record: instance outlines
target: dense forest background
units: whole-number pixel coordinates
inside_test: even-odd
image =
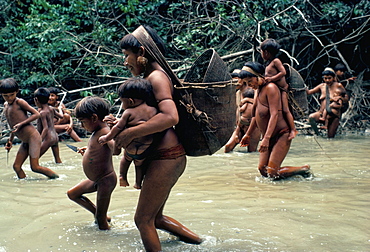
[[[119,1],[105,0],[0,0],[0,79],[13,77],[21,84],[20,96],[31,97],[34,90],[39,87],[57,86],[64,90],[70,91],[66,98],[66,102],[91,94],[104,94],[104,97],[113,102],[116,98],[116,84],[132,75],[123,67],[123,56],[118,46],[119,39],[143,24],[151,25],[166,43],[168,51],[166,57],[177,74],[181,79],[197,57],[208,48],[213,48],[222,56],[230,71],[235,68],[239,68],[247,61],[254,60],[263,63],[257,49],[260,42],[267,38],[277,39],[284,50],[280,57],[285,62],[289,63],[300,72],[308,87],[313,87],[321,82],[321,73],[326,66],[333,66],[339,62],[344,63],[349,73],[358,77],[356,81],[348,86],[355,106],[346,120],[357,127],[363,127],[370,117],[369,101],[370,79],[370,1],[364,0],[343,1],[337,0],[269,0],[226,0],[169,1],[161,0],[123,0]],[[310,99],[311,109],[316,109],[315,99]],[[103,87],[96,89],[88,89],[99,85]],[[84,91],[72,92],[77,89]]]

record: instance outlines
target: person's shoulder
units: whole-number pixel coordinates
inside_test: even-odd
[[[336,86],[337,88],[341,88],[345,90],[345,88],[340,82],[336,82]]]
[[[322,88],[326,87],[326,83],[321,83],[317,85],[316,88]]]
[[[159,81],[163,82],[164,81],[170,81],[170,79],[166,72],[163,70],[156,69],[149,74],[148,79],[152,84],[159,80]]]
[[[40,114],[40,116],[45,116],[49,114],[50,112],[50,110],[44,107],[40,108],[38,111]]]
[[[277,57],[275,58],[271,61],[275,64],[282,64],[282,61],[278,58]]]
[[[23,106],[25,105],[30,106],[30,104],[25,100],[21,98],[19,98],[17,97],[14,102],[13,104],[20,105],[18,106]]]
[[[268,82],[270,83],[266,84],[266,88],[270,90],[279,90],[279,88],[277,84],[273,82]]]

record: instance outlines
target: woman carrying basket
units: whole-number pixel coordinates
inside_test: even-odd
[[[120,46],[125,56],[124,64],[130,71],[135,76],[143,75],[143,77],[151,82],[157,103],[159,113],[146,122],[134,127],[126,128],[116,137],[115,141],[118,148],[126,147],[133,139],[155,133],[160,132],[164,132],[163,137],[159,142],[156,150],[147,159],[145,176],[143,181],[138,203],[134,219],[140,233],[146,251],[161,251],[161,246],[156,228],[164,230],[178,237],[182,241],[193,244],[200,244],[202,241],[200,237],[177,221],[170,217],[163,215],[163,210],[172,188],[184,171],[186,166],[186,158],[185,151],[178,139],[174,131],[173,126],[177,124],[179,119],[177,109],[172,97],[173,93],[173,86],[169,77],[157,60],[159,58],[163,60],[162,54],[165,50],[164,44],[156,33],[152,28],[140,26],[134,32],[123,37],[120,42]],[[107,118],[106,122],[110,123],[112,119]]]

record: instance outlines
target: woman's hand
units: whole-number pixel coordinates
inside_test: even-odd
[[[240,146],[243,147],[245,147],[249,145],[250,143],[250,136],[246,134],[245,134],[240,142]]]
[[[129,127],[131,128],[127,128],[120,132],[115,138],[115,144],[117,148],[125,148],[132,142],[135,137],[133,134],[132,129],[136,127]]]
[[[266,152],[268,150],[269,144],[269,139],[265,138],[263,138],[260,145],[259,152]]]

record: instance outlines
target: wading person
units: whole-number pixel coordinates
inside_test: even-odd
[[[40,117],[37,121],[37,129],[40,134],[42,139],[42,143],[40,153],[40,157],[50,148],[51,148],[56,163],[62,163],[59,152],[59,144],[58,146],[59,139],[58,135],[54,127],[54,123],[53,121],[54,117],[60,118],[64,117],[57,112],[51,107],[48,104],[50,93],[48,89],[42,87],[37,89],[34,93],[35,98],[34,99],[36,106],[39,108],[38,111],[40,113]]]
[[[323,117],[325,109],[328,113],[324,114],[330,114],[330,99],[334,97],[334,93],[340,91],[342,98],[343,103],[348,103],[348,97],[345,89],[343,85],[335,81],[336,77],[334,70],[330,68],[325,68],[322,73],[323,81],[325,81],[314,88],[306,91],[307,94],[310,95],[316,93],[320,93],[320,99],[319,97],[320,105],[320,110],[309,115],[309,120],[311,125],[313,129],[317,129],[316,123],[321,123],[327,125],[327,138],[334,138],[338,127],[340,122],[340,116]]]
[[[75,112],[76,116],[86,130],[92,133],[87,148],[82,148],[78,151],[83,155],[82,166],[87,179],[79,183],[72,188],[68,190],[67,194],[69,198],[93,214],[100,230],[105,230],[110,229],[108,222],[111,220],[107,215],[108,208],[110,203],[111,195],[117,183],[117,179],[112,160],[114,145],[113,140],[109,141],[104,145],[99,144],[98,140],[100,136],[107,134],[110,130],[107,124],[103,120],[105,116],[109,114],[109,106],[102,98],[90,96],[83,99],[76,105]],[[97,192],[96,201],[96,205],[89,200],[84,194]]]
[[[4,113],[8,123],[12,131],[5,147],[9,151],[12,147],[12,141],[16,135],[22,142],[18,150],[13,166],[13,168],[19,178],[21,179],[26,177],[26,175],[22,168],[24,162],[29,156],[31,170],[37,173],[43,174],[51,179],[54,179],[59,177],[55,172],[48,168],[40,166],[39,163],[41,144],[42,140],[40,135],[36,128],[31,123],[32,121],[37,120],[40,116],[39,112],[28,104],[25,100],[17,97],[17,93],[19,92],[19,87],[14,78],[9,78],[0,81],[0,92],[5,101],[4,106]],[[32,114],[29,116],[26,114],[28,113]]]
[[[238,79],[238,82],[236,86],[237,92],[237,104],[239,104],[237,125],[232,135],[229,140],[225,145],[225,153],[231,152],[240,141],[247,131],[251,122],[252,118],[252,113],[254,101],[254,90],[248,86],[243,74],[241,76],[240,71],[232,73],[232,77]],[[254,131],[251,133],[250,140],[247,150],[249,152],[253,152],[257,151],[257,147],[259,142],[261,134],[257,126]]]
[[[250,126],[246,134],[241,141],[241,145],[244,146],[248,145],[250,140],[250,134],[257,125],[262,134],[262,138],[259,149],[260,155],[258,168],[262,176],[275,179],[286,178],[298,174],[303,175],[307,174],[310,168],[309,165],[299,166],[288,166],[280,167],[289,150],[292,141],[289,137],[290,131],[289,124],[283,115],[282,106],[282,102],[278,86],[273,82],[266,83],[263,75],[265,71],[264,67],[260,64],[255,62],[247,62],[244,69],[240,74],[248,75],[248,85],[257,91],[255,102],[255,104],[252,121]],[[246,74],[242,72],[246,70]]]
[[[164,230],[176,236],[182,241],[193,244],[201,244],[201,238],[176,220],[168,216],[162,214],[171,190],[178,180],[184,171],[186,166],[186,153],[177,136],[174,131],[173,126],[179,122],[178,112],[172,96],[173,92],[173,86],[170,79],[159,64],[154,58],[159,55],[152,55],[148,52],[148,48],[144,46],[139,42],[138,38],[148,40],[156,44],[160,51],[164,53],[164,44],[154,30],[149,27],[139,27],[134,33],[126,35],[120,42],[120,46],[123,51],[125,58],[124,64],[134,76],[139,76],[142,74],[144,79],[148,80],[152,85],[158,108],[158,113],[147,121],[137,126],[126,128],[114,139],[118,147],[126,147],[134,139],[159,132],[165,131],[165,133],[154,151],[146,160],[146,169],[134,219],[140,233],[142,241],[147,251],[161,251],[161,244],[156,229]]]

